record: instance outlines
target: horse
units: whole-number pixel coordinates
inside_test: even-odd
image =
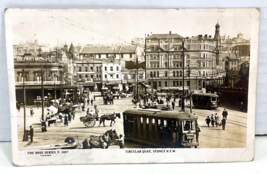
[[[105,128],[105,120],[111,120],[110,125],[111,126],[112,126],[112,122],[114,122],[113,126],[116,122],[115,121],[115,120],[117,116],[120,120],[120,113],[116,113],[112,114],[107,114],[101,115],[99,123],[99,127],[103,121],[103,125]]]
[[[109,146],[116,141],[119,137],[116,131],[111,129],[112,130],[107,131],[107,132],[100,136],[96,136],[92,135],[88,138],[86,139],[82,142],[83,148],[84,149],[100,148],[104,149],[108,149]]]

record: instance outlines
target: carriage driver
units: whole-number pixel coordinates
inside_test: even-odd
[[[124,148],[124,138],[122,134],[120,134],[119,137],[120,138],[115,140],[118,140],[119,144],[119,145],[121,149]]]

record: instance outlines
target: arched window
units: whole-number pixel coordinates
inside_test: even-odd
[[[182,75],[182,71],[180,71],[180,78]]]
[[[175,71],[173,71],[173,77],[175,77]]]

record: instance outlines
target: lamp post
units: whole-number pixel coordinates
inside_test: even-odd
[[[182,65],[183,70],[183,74],[182,72],[183,78],[183,87],[182,85],[183,89],[182,104],[182,111],[185,111],[184,98],[185,98],[184,89],[184,73],[185,61],[184,48],[184,44],[185,40],[183,38],[182,41],[182,55],[183,61],[182,59],[183,65],[182,63],[183,67]]]
[[[28,134],[26,130],[26,101],[25,86],[25,71],[23,68],[22,72],[23,80],[23,96],[24,102],[23,100],[24,106],[24,130],[23,141],[28,141]]]
[[[42,120],[44,120],[44,91],[43,82],[44,78],[43,80],[44,75],[43,68],[43,64],[41,67],[41,83],[42,97]]]
[[[190,62],[187,62],[188,69],[189,83],[189,92],[190,106],[190,113],[192,113],[192,103],[191,98],[192,100],[191,89],[190,85],[191,87],[190,82],[191,84],[190,77],[190,72],[191,74],[190,66]]]

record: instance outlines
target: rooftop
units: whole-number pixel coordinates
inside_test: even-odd
[[[153,34],[146,39],[154,39],[152,38],[161,39],[168,39],[166,38],[172,39],[181,38],[185,38],[180,35],[176,34]]]
[[[81,51],[81,53],[94,54],[110,54],[119,53],[120,47],[121,46],[113,46],[115,47],[107,46],[85,46]]]

